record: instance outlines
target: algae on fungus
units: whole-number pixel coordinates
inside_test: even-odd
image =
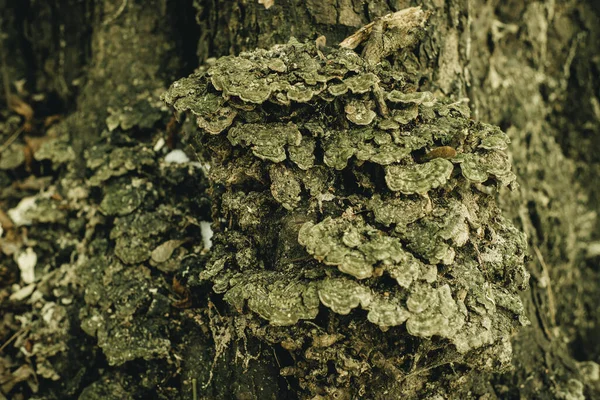
[[[322,352],[317,358],[304,354],[306,358],[318,363],[330,360],[350,377],[360,373],[346,364],[358,342],[357,329],[380,329],[397,338],[443,338],[447,352],[456,349],[461,355],[491,343],[505,346],[516,322],[527,323],[518,293],[526,287],[528,274],[524,267],[525,236],[501,216],[493,193],[515,181],[505,149],[508,138],[499,129],[470,119],[466,105],[434,97],[432,93],[415,91],[415,85],[387,62],[370,64],[348,48],[328,49],[326,56],[314,44],[291,41],[287,44],[221,58],[211,66],[175,83],[163,97],[168,104],[196,119],[199,131],[196,149],[201,160],[209,163],[215,215],[215,243],[200,277],[241,313],[257,316],[275,326],[289,326],[288,335],[302,335],[302,321],[315,319],[322,310],[347,336],[334,344],[336,355]],[[391,329],[405,324],[406,330]],[[373,341],[370,346],[385,346]]]

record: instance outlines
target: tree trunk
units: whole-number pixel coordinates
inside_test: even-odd
[[[600,227],[596,215],[600,208],[600,107],[599,8],[595,1],[480,1],[246,0],[226,1],[54,0],[49,2],[0,0],[0,31],[2,82],[0,125],[0,344],[0,399],[193,398],[219,399],[340,398],[488,399],[547,398],[582,399],[600,397],[600,311],[595,302],[600,289]],[[222,239],[237,223],[222,219],[224,186],[208,181],[202,153],[218,139],[197,139],[192,118],[177,121],[160,98],[170,84],[204,63],[214,65],[214,58],[289,42],[290,38],[312,43],[323,34],[328,46],[335,46],[363,26],[383,16],[415,5],[430,13],[416,45],[391,57],[397,64],[411,65],[409,80],[416,90],[453,102],[468,97],[472,120],[500,126],[510,139],[509,152],[519,188],[501,191],[496,199],[505,216],[527,235],[529,287],[521,296],[530,325],[514,328],[511,369],[485,365],[502,357],[485,346],[455,359],[440,340],[419,338],[402,344],[404,352],[363,356],[367,350],[356,349],[356,359],[368,366],[369,377],[345,379],[334,362],[311,371],[314,342],[348,334],[348,319],[321,311],[312,327],[272,327],[245,306],[236,310],[202,275],[218,251],[229,251],[234,264],[243,265],[252,257],[235,251],[243,236]],[[264,230],[282,243],[296,243],[296,215]],[[366,326],[363,331],[392,349],[402,327],[387,332]],[[266,266],[286,252],[280,245],[258,260]],[[207,252],[207,221],[216,229],[215,249]],[[279,210],[264,216],[269,221],[281,214]],[[327,338],[315,334],[325,328]]]

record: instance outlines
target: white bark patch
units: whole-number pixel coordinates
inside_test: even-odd
[[[16,261],[21,272],[21,278],[24,283],[27,284],[33,283],[35,280],[35,267],[37,263],[37,255],[30,246],[24,251],[19,254]]]
[[[176,149],[167,154],[164,159],[166,163],[170,163],[181,164],[189,162],[189,159],[185,152],[179,149]]]
[[[268,9],[274,5],[275,1],[273,0],[258,0],[258,4],[260,4],[264,5],[265,9]]]
[[[213,232],[210,225],[210,222],[206,221],[200,221],[200,226],[202,237],[204,248],[208,250],[212,247],[212,241],[211,239],[213,235]]]

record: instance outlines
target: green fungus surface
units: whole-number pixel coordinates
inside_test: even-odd
[[[212,286],[239,315],[255,320],[254,333],[270,341],[276,335],[293,335],[300,344],[311,335],[307,322],[338,327],[341,332],[328,357],[312,358],[299,350],[295,355],[327,369],[326,359],[350,377],[360,375],[360,368],[350,367],[351,349],[360,346],[383,348],[389,343],[407,343],[408,337],[424,341],[443,339],[434,345],[442,353],[467,355],[475,349],[507,342],[515,327],[528,323],[519,296],[529,277],[524,265],[526,246],[523,234],[502,216],[496,201],[496,191],[515,182],[506,148],[508,137],[499,129],[470,119],[466,103],[439,98],[428,92],[418,92],[410,77],[386,61],[373,65],[350,49],[329,49],[323,53],[312,43],[303,44],[293,39],[287,44],[220,58],[213,65],[175,83],[163,97],[168,104],[197,122],[196,149],[200,161],[211,166],[208,175],[212,189],[216,231],[211,249],[199,275],[200,281]],[[440,148],[451,150],[453,157],[436,156]],[[381,339],[382,332],[393,339]]]
[[[453,169],[453,164],[445,159],[439,158],[423,164],[418,164],[411,166],[392,165],[386,168],[386,182],[391,191],[399,191],[405,194],[421,193],[425,193],[432,189],[442,186],[448,181]]]

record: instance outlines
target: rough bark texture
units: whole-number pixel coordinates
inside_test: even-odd
[[[406,397],[440,399],[599,398],[600,311],[596,303],[600,289],[600,225],[596,218],[600,207],[600,8],[595,1],[461,1],[265,0],[261,1],[79,0],[28,1],[0,0],[0,70],[4,89],[0,96],[0,347],[0,399],[192,398],[195,385],[199,398],[248,399],[325,397],[361,399],[358,389],[334,393],[323,388],[301,388],[296,378],[281,376],[281,367],[294,365],[294,342],[271,347],[264,320],[229,307],[199,276],[206,263],[203,222],[211,219],[210,198],[216,194],[204,178],[204,165],[170,162],[174,149],[183,149],[194,162],[194,127],[188,121],[179,125],[159,98],[169,84],[212,58],[287,42],[291,36],[310,42],[323,34],[331,47],[368,23],[388,13],[417,5],[431,12],[423,37],[409,59],[417,72],[412,78],[420,91],[431,91],[437,98],[468,99],[474,120],[501,126],[511,139],[509,149],[520,188],[499,193],[498,200],[506,216],[528,236],[530,285],[522,297],[531,325],[514,331],[512,369],[498,372],[485,371],[470,364],[433,363],[411,376],[413,365],[380,364],[366,398]],[[415,354],[435,342],[415,342]]]

